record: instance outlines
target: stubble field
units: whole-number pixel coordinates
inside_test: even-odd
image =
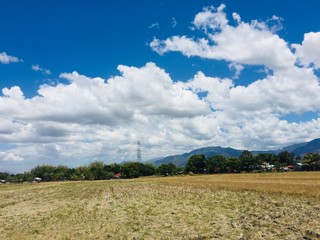
[[[43,183],[37,184],[14,184],[0,185],[0,239],[155,239],[320,239],[320,172],[300,173],[285,173],[218,175],[141,178],[133,180],[120,180],[98,181]]]

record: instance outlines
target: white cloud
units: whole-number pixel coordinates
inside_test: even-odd
[[[4,161],[15,161],[13,162],[22,161],[23,159],[23,158],[13,153],[9,152],[0,152],[0,162],[1,160]]]
[[[52,72],[48,69],[47,69],[40,67],[37,63],[36,65],[32,65],[31,68],[33,70],[37,72],[40,72],[45,75],[50,75],[51,73]]]
[[[235,21],[239,24],[241,23],[241,18],[239,14],[234,12],[233,14],[232,12],[232,16]]]
[[[233,77],[234,79],[238,79],[241,73],[244,68],[244,66],[240,65],[242,64],[231,63],[228,65],[229,69],[234,71],[234,75]]]
[[[6,52],[2,52],[1,54],[0,52],[0,63],[5,64],[13,63],[22,61],[22,60],[16,57],[8,55],[7,54]]]
[[[295,48],[297,57],[298,57],[298,61],[303,65],[307,67],[312,66],[312,65],[316,68],[320,69],[320,32],[312,32],[304,34],[304,39],[301,45],[299,44],[293,44],[292,46]]]
[[[280,72],[253,83],[246,87],[233,85],[233,80],[209,77],[200,72],[187,82],[174,82],[166,72],[151,62],[140,68],[120,65],[118,68],[121,74],[106,80],[99,78],[90,78],[74,72],[60,74],[70,83],[53,86],[44,85],[38,90],[39,95],[29,99],[25,98],[19,87],[8,88],[3,89],[3,96],[0,96],[0,114],[2,123],[0,127],[0,142],[16,146],[7,153],[2,153],[1,161],[25,161],[29,159],[39,162],[62,164],[81,164],[88,160],[104,160],[114,161],[135,160],[136,140],[143,142],[143,159],[187,151],[194,148],[212,145],[218,145],[253,149],[274,148],[298,141],[314,139],[320,134],[319,118],[302,123],[289,123],[280,118],[289,113],[300,113],[306,111],[319,112],[320,100],[318,96],[319,88],[317,78],[310,69],[293,68],[288,72]]]
[[[233,18],[238,21],[238,25],[234,27],[228,24],[228,20],[224,11],[225,6],[222,5],[218,8],[211,7],[205,9],[196,15],[193,24],[197,29],[204,30],[207,38],[194,39],[193,37],[181,36],[176,36],[170,37],[165,40],[160,40],[156,38],[150,43],[151,48],[159,54],[163,54],[172,51],[177,51],[189,57],[196,56],[203,58],[229,61],[240,64],[259,65],[263,65],[272,70],[281,70],[289,68],[293,66],[296,60],[295,56],[291,51],[286,42],[274,33],[277,25],[272,25],[271,22],[280,21],[278,17],[274,17],[270,20],[263,22],[255,20],[250,23],[242,22],[239,14],[234,13]]]
[[[197,14],[194,19],[193,23],[195,27],[199,29],[203,29],[206,33],[209,30],[214,30],[221,29],[227,25],[228,23],[225,12],[224,13],[225,6],[226,5],[222,4],[217,8],[211,7],[207,7],[203,9],[203,11]]]
[[[282,22],[284,21],[283,18],[279,17],[275,15],[273,15],[272,18],[267,20],[267,24],[268,24],[270,30],[274,33],[281,31],[283,28]]]

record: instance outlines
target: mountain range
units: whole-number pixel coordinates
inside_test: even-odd
[[[229,147],[225,148],[223,147],[218,146],[214,147],[206,147],[194,150],[190,152],[179,155],[174,155],[155,159],[147,161],[153,163],[157,166],[161,164],[172,163],[176,164],[178,166],[185,166],[190,156],[197,154],[202,154],[208,157],[219,155],[222,155],[226,157],[239,157],[243,151],[243,150],[234,149]],[[297,156],[302,156],[308,153],[320,153],[320,137],[319,139],[315,139],[309,142],[300,143],[288,146],[281,149],[276,150],[260,151],[252,151],[253,154],[266,153],[272,153],[277,154],[283,151],[293,152]]]

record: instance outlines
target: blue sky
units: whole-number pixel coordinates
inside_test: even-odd
[[[76,166],[98,160],[109,162],[135,159],[135,141],[143,142],[143,160],[191,150],[198,147],[217,145],[253,149],[270,149],[320,137],[318,91],[319,79],[320,24],[317,20],[319,4],[317,0],[295,1],[212,1],[200,0],[176,1],[64,1],[60,0],[36,1],[11,0],[0,2],[0,91],[0,122],[0,170],[18,171],[28,169],[37,164],[61,164]]]

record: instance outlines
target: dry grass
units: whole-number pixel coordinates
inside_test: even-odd
[[[72,182],[8,185],[0,185],[0,239],[158,239],[315,239],[320,238],[320,173],[286,173],[284,174],[251,174],[229,175],[192,176],[157,178],[144,178],[133,180],[125,180],[82,182]]]
[[[219,189],[242,190],[249,190],[260,191],[266,193],[280,193],[289,195],[293,195],[305,197],[313,197],[320,198],[320,172],[288,172],[286,173],[272,173],[250,174],[238,174],[230,175],[232,174],[209,175],[185,176],[181,179],[176,177],[174,178],[165,178],[161,179],[161,182],[172,184],[193,186],[200,187]],[[155,181],[159,181],[157,178]]]

